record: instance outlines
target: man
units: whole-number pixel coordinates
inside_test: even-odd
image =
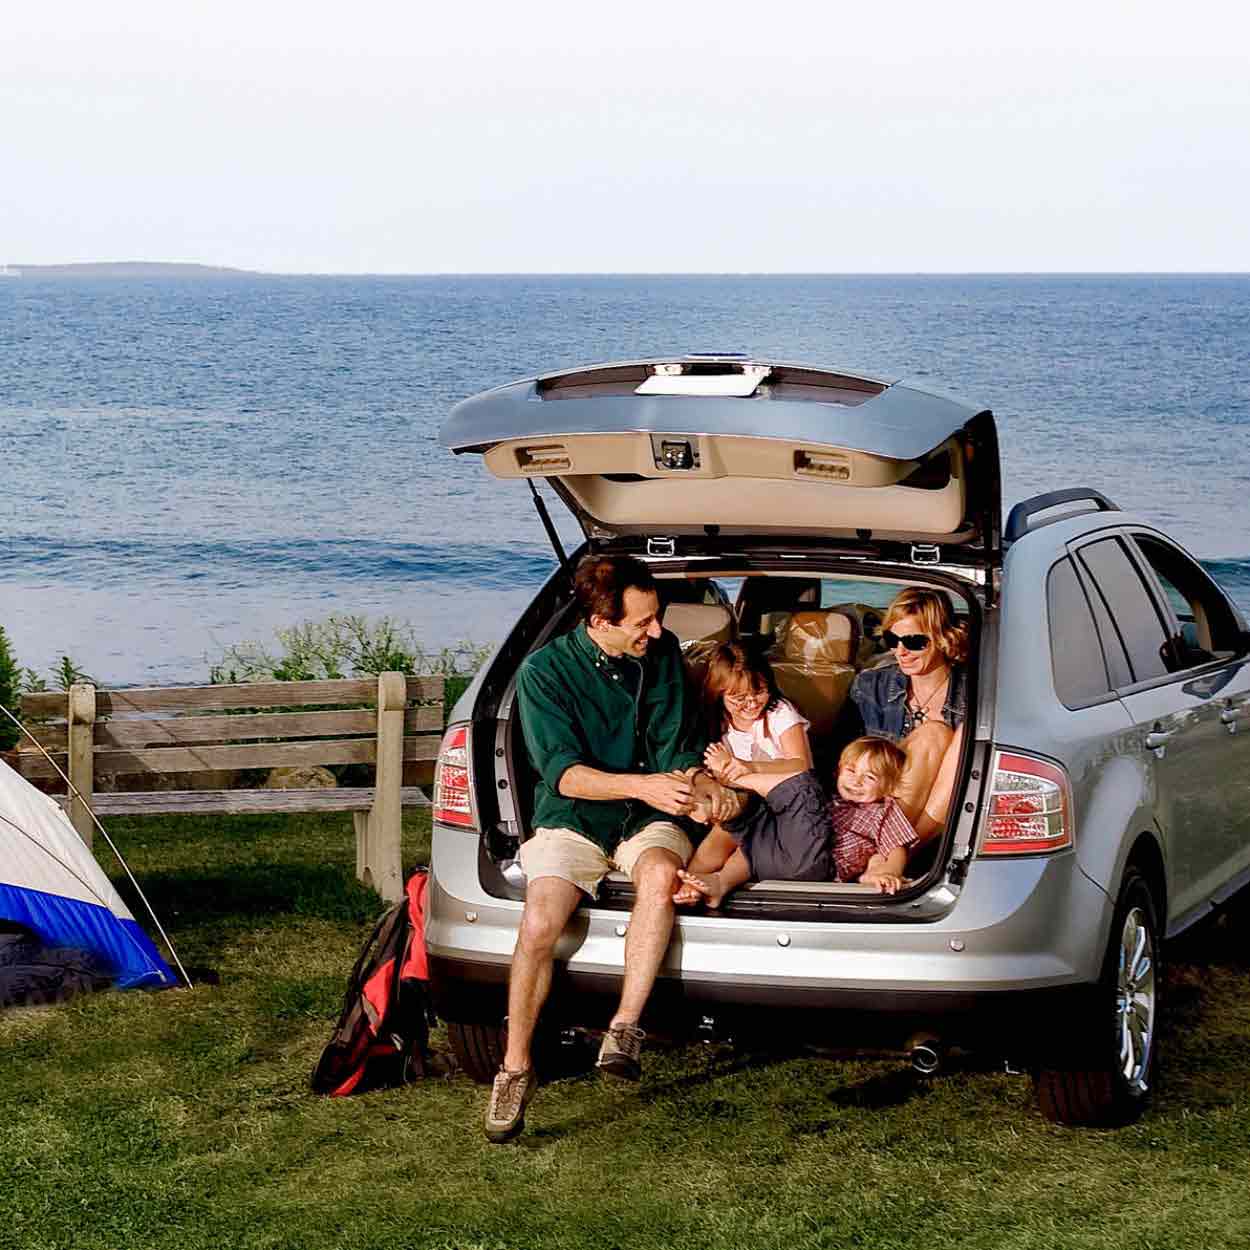
[[[686,818],[697,801],[717,820],[737,810],[733,796],[701,768],[706,736],[686,686],[677,639],[661,629],[656,584],[645,564],[630,557],[589,557],[579,564],[573,583],[582,623],[530,656],[520,668],[517,683],[521,722],[538,777],[533,818],[534,836],[522,845],[520,857],[527,879],[525,904],[510,974],[507,1048],[485,1117],[486,1136],[495,1143],[509,1140],[523,1129],[525,1109],[536,1087],[530,1050],[538,1015],[550,989],[555,945],[583,895],[594,897],[604,876],[614,868],[628,874],[635,888],[635,902],[627,933],[621,999],[603,1040],[596,1065],[605,1073],[637,1081],[643,1032],[637,1025],[672,933],[677,872],[689,862],[700,827]]]

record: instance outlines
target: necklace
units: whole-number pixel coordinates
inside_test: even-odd
[[[920,725],[926,722],[929,708],[939,694],[949,686],[949,672],[945,678],[936,685],[923,702],[919,701],[914,689],[914,684],[909,680],[909,687],[911,695],[909,702],[909,709],[911,720],[914,725]]]

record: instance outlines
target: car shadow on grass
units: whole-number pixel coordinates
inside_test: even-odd
[[[588,1128],[601,1126],[605,1118],[629,1119],[665,1103],[690,1103],[692,1096],[739,1076],[758,1073],[800,1061],[823,1060],[833,1081],[840,1068],[846,1073],[856,1060],[875,1060],[877,1069],[865,1078],[835,1085],[823,1098],[828,1108],[876,1110],[899,1106],[929,1096],[934,1079],[915,1072],[901,1055],[853,1051],[822,1054],[802,1045],[736,1047],[730,1044],[704,1044],[677,1039],[650,1041],[644,1055],[644,1078],[638,1086],[600,1077],[593,1066],[597,1045],[586,1039],[564,1050],[564,1063],[549,1067],[544,1075],[543,1086],[605,1081],[605,1099],[591,1111],[534,1127],[517,1141],[524,1147],[538,1149]],[[667,1069],[678,1063],[684,1070],[652,1080],[645,1074],[649,1059],[652,1064],[663,1062]],[[984,1065],[962,1057],[952,1061],[952,1070],[982,1069]],[[610,1092],[635,1095],[624,1099],[606,1097]],[[882,1061],[892,1066],[880,1071]]]

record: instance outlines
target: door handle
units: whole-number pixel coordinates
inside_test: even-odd
[[[1155,750],[1159,750],[1166,746],[1167,742],[1176,734],[1177,730],[1164,731],[1160,730],[1153,730],[1145,736],[1145,744],[1148,749]]]

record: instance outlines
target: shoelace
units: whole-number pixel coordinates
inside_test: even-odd
[[[504,1070],[500,1073],[506,1078],[502,1083],[496,1078],[493,1094],[494,1111],[495,1115],[512,1112],[519,1101],[529,1071],[513,1072]]]
[[[618,1048],[629,1057],[635,1059],[639,1057],[642,1042],[646,1039],[646,1033],[640,1028],[628,1024],[609,1028],[608,1032],[615,1040]]]

